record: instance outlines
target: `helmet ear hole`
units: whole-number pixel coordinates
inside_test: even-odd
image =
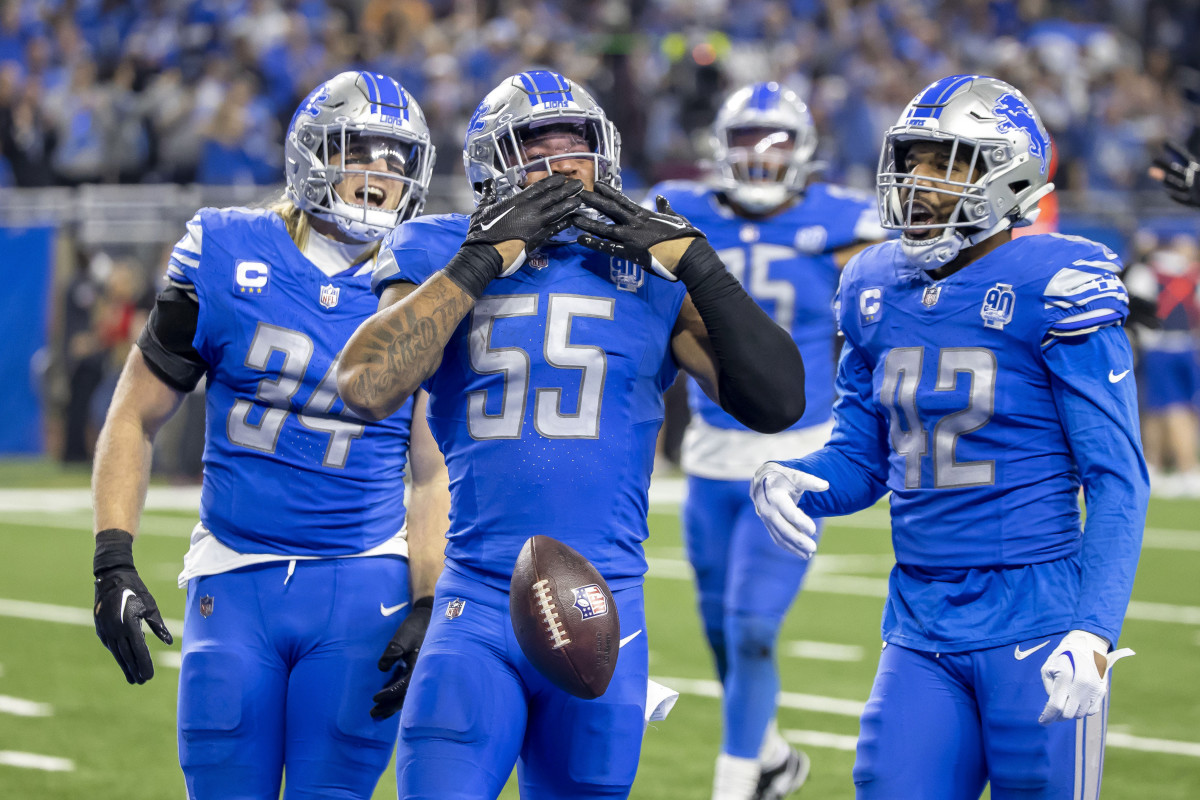
[[[1016,195],[1024,191],[1030,187],[1030,182],[1026,180],[1018,180],[1020,181],[1015,181],[1008,184],[1010,191],[1015,195]]]

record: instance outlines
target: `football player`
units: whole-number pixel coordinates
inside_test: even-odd
[[[806,557],[816,548],[814,518],[856,512],[891,491],[892,538],[896,557],[882,619],[883,648],[873,689],[863,712],[854,775],[858,798],[977,798],[990,780],[992,798],[1073,798],[1098,796],[1103,752],[1110,667],[1129,650],[1115,650],[1132,587],[1149,495],[1147,472],[1141,449],[1130,345],[1121,325],[1129,310],[1117,255],[1084,238],[1049,234],[1012,238],[1012,227],[1029,223],[1040,198],[1053,189],[1046,179],[1051,143],[1037,113],[1020,91],[997,79],[968,75],[940,79],[916,96],[885,136],[876,183],[884,226],[901,231],[901,239],[866,249],[847,264],[839,289],[839,323],[844,334],[832,439],[822,450],[795,460],[763,464],[752,485],[757,511],[782,546]],[[1088,512],[1082,528],[1078,496],[1081,484]]]
[[[785,432],[768,436],[746,429],[690,382],[691,421],[683,439],[682,460],[688,488],[682,511],[685,542],[697,583],[701,618],[722,684],[723,739],[714,777],[713,800],[784,797],[805,782],[809,768],[807,755],[788,746],[773,723],[780,685],[774,650],[783,618],[799,590],[808,561],[789,553],[781,555],[756,515],[748,492],[757,466],[773,458],[787,458],[817,450],[829,438],[833,402],[835,335],[832,302],[841,268],[856,251],[885,237],[874,202],[839,187],[810,180],[818,137],[808,108],[793,91],[775,82],[760,82],[737,90],[723,104],[713,125],[712,142],[718,174],[715,185],[675,180],[653,188],[646,196],[664,195],[675,209],[704,231],[721,260],[756,302],[796,341],[806,365],[806,415]]]
[[[620,193],[619,135],[587,91],[561,75],[541,69],[509,77],[483,99],[469,123],[463,158],[479,204],[473,214],[412,219],[388,238],[376,275],[381,311],[357,331],[340,358],[339,387],[348,404],[373,417],[391,413],[422,383],[429,390],[429,424],[447,459],[453,503],[445,566],[435,594],[434,614],[402,715],[397,767],[400,796],[407,798],[497,797],[517,761],[523,797],[627,797],[637,769],[647,701],[648,654],[642,591],[648,488],[665,391],[681,366],[733,417],[760,431],[787,429],[803,412],[803,365],[796,347],[730,276],[700,232],[661,201],[656,212],[642,208]],[[536,533],[549,535],[575,548],[603,574],[618,606],[623,644],[608,691],[596,700],[581,700],[552,685],[520,652],[511,627],[508,593],[511,573],[523,542]]]
[[[372,697],[386,682],[376,665],[394,631],[401,640],[427,624],[448,509],[445,467],[424,422],[422,397],[375,422],[353,414],[339,401],[333,364],[343,343],[376,306],[370,283],[381,238],[400,222],[421,212],[435,156],[421,107],[395,80],[372,72],[346,72],[320,85],[301,103],[286,133],[286,196],[270,208],[201,209],[170,256],[166,286],[125,366],[99,441],[94,469],[96,630],[131,683],[143,683],[155,673],[140,622],[169,645],[173,639],[133,563],[132,548],[146,491],[153,437],[202,377],[206,378],[207,427],[200,514],[178,583],[187,590],[178,703],[178,747],[189,798],[277,798],[286,768],[286,797],[370,797],[394,745],[399,723],[377,719],[396,709],[411,652],[372,712]],[[414,487],[407,548],[403,480],[409,453]],[[395,648],[390,645],[382,667],[391,667]]]

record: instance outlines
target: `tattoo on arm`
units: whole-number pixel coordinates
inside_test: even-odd
[[[449,281],[435,279],[403,299],[379,320],[362,346],[361,356],[364,367],[354,382],[354,396],[371,403],[401,395],[408,397],[439,365],[446,342],[455,329],[474,304],[474,299]]]

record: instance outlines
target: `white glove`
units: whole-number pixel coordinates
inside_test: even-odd
[[[816,523],[796,506],[804,491],[826,491],[829,487],[828,482],[816,476],[772,462],[766,462],[756,471],[751,488],[751,495],[757,513],[765,525],[773,540],[781,547],[805,559],[811,558],[816,548]]]
[[[1083,630],[1073,630],[1066,634],[1041,667],[1041,678],[1049,699],[1039,718],[1040,724],[1049,724],[1055,721],[1077,719],[1094,714],[1101,710],[1104,697],[1107,691],[1107,670],[1120,659],[1135,653],[1127,647],[1110,653],[1108,641],[1097,635]]]

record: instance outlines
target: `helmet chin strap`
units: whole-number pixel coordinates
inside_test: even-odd
[[[901,248],[909,265],[927,271],[933,271],[953,261],[965,247],[969,248],[1011,227],[1014,223],[1011,218],[1005,217],[989,228],[976,231],[968,235],[955,228],[947,228],[942,231],[940,236],[926,240],[918,240],[902,235],[900,241]]]

